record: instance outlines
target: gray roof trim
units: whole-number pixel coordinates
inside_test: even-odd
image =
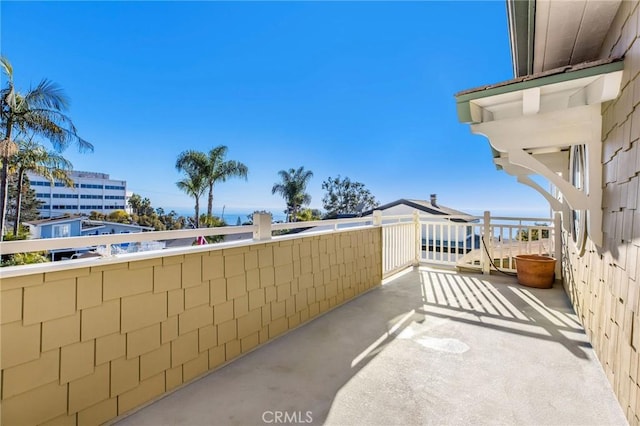
[[[533,73],[535,29],[535,0],[507,0],[506,3],[513,70],[515,76],[523,76]]]
[[[464,123],[469,123],[473,122],[471,117],[470,102],[474,100],[502,94],[520,91],[531,88],[544,86],[618,71],[623,70],[624,66],[623,58],[608,58],[606,59],[574,65],[570,65],[543,72],[521,77],[498,83],[484,86],[459,92],[455,94],[458,118],[459,122]]]
[[[476,219],[471,219],[471,215],[460,211],[443,206],[433,207],[429,207],[416,201],[418,200],[400,199],[389,203],[385,204],[371,210],[363,212],[361,216],[366,216],[372,214],[374,210],[385,210],[400,205],[406,205],[426,213],[439,216],[465,215],[470,217],[470,220],[458,219],[452,219],[452,221],[461,222],[469,222]]]
[[[21,222],[24,224],[34,226],[46,225],[48,224],[66,222],[71,222],[75,221],[82,220],[84,216],[80,215],[76,216],[64,216],[51,218],[41,219],[31,221],[27,221]]]

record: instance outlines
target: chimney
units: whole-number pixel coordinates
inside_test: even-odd
[[[430,201],[432,206],[437,207],[437,194],[430,194]]]

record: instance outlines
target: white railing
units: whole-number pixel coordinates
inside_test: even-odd
[[[260,226],[256,225],[232,226],[166,231],[159,231],[136,233],[101,235],[9,241],[0,243],[0,253],[4,255],[20,253],[57,250],[55,251],[93,248],[94,247],[120,245],[120,244],[181,239],[195,239],[199,237],[207,237],[246,234],[244,240],[261,239],[257,237]],[[297,230],[307,228],[315,228],[314,231],[335,230],[371,224],[373,217],[364,217],[360,218],[354,218],[271,224],[270,217],[268,222],[270,225],[267,231],[270,236],[273,231]],[[106,254],[114,251],[106,250]]]
[[[495,268],[506,271],[514,271],[514,257],[519,254],[546,254],[559,258],[560,244],[555,230],[559,228],[559,214],[556,219],[491,217],[487,211],[484,216],[445,216],[421,215],[383,216],[377,210],[372,216],[344,219],[272,224],[270,215],[258,214],[254,215],[254,225],[136,233],[13,241],[0,243],[0,253],[4,255],[29,252],[50,251],[97,250],[108,257],[118,252],[117,245],[214,236],[243,235],[232,244],[242,244],[270,239],[284,231],[303,231],[307,228],[313,228],[313,232],[331,232],[365,226],[382,226],[382,270],[384,277],[410,265],[416,265],[420,262],[479,270],[486,273]],[[293,233],[285,238],[296,238]]]
[[[442,219],[435,219],[431,217],[421,217],[420,222],[422,248],[420,262],[454,266],[467,269],[475,269],[487,273],[496,269],[507,272],[515,272],[515,256],[522,254],[540,254],[559,258],[559,247],[556,241],[555,229],[559,227],[559,215],[556,219],[542,218],[491,217],[487,211],[483,217],[448,216]]]
[[[477,217],[463,216],[451,216],[446,219],[436,219],[425,217],[420,218],[421,242],[420,258],[422,262],[447,265],[456,265],[459,259],[466,254],[476,249],[480,248],[480,237],[482,234],[482,225]]]
[[[502,217],[494,217],[492,221],[490,230],[491,240],[484,239],[488,244],[489,253],[491,253],[496,267],[508,271],[515,271],[514,257],[520,254],[535,254],[551,256],[555,256],[556,252],[553,222],[552,220],[528,219],[517,219]],[[525,225],[526,222],[533,222],[533,225]]]
[[[401,223],[382,224],[382,254],[383,276],[389,275],[397,271],[417,263],[416,248],[416,225],[412,222],[401,222]]]

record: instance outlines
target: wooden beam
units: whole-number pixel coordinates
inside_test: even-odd
[[[522,111],[523,115],[530,115],[537,114],[540,109],[540,89],[541,88],[537,87],[522,90]]]

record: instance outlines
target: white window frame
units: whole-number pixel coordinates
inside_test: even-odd
[[[68,223],[64,224],[52,225],[52,238],[63,238],[70,237],[71,235],[71,225]]]
[[[571,147],[569,161],[569,178],[572,185],[577,189],[587,194],[588,192],[586,175],[588,177],[587,163],[588,165],[586,145],[575,145]],[[584,209],[575,210],[571,208],[570,217],[570,231],[572,239],[578,250],[582,255],[585,246],[587,230],[587,211]]]

